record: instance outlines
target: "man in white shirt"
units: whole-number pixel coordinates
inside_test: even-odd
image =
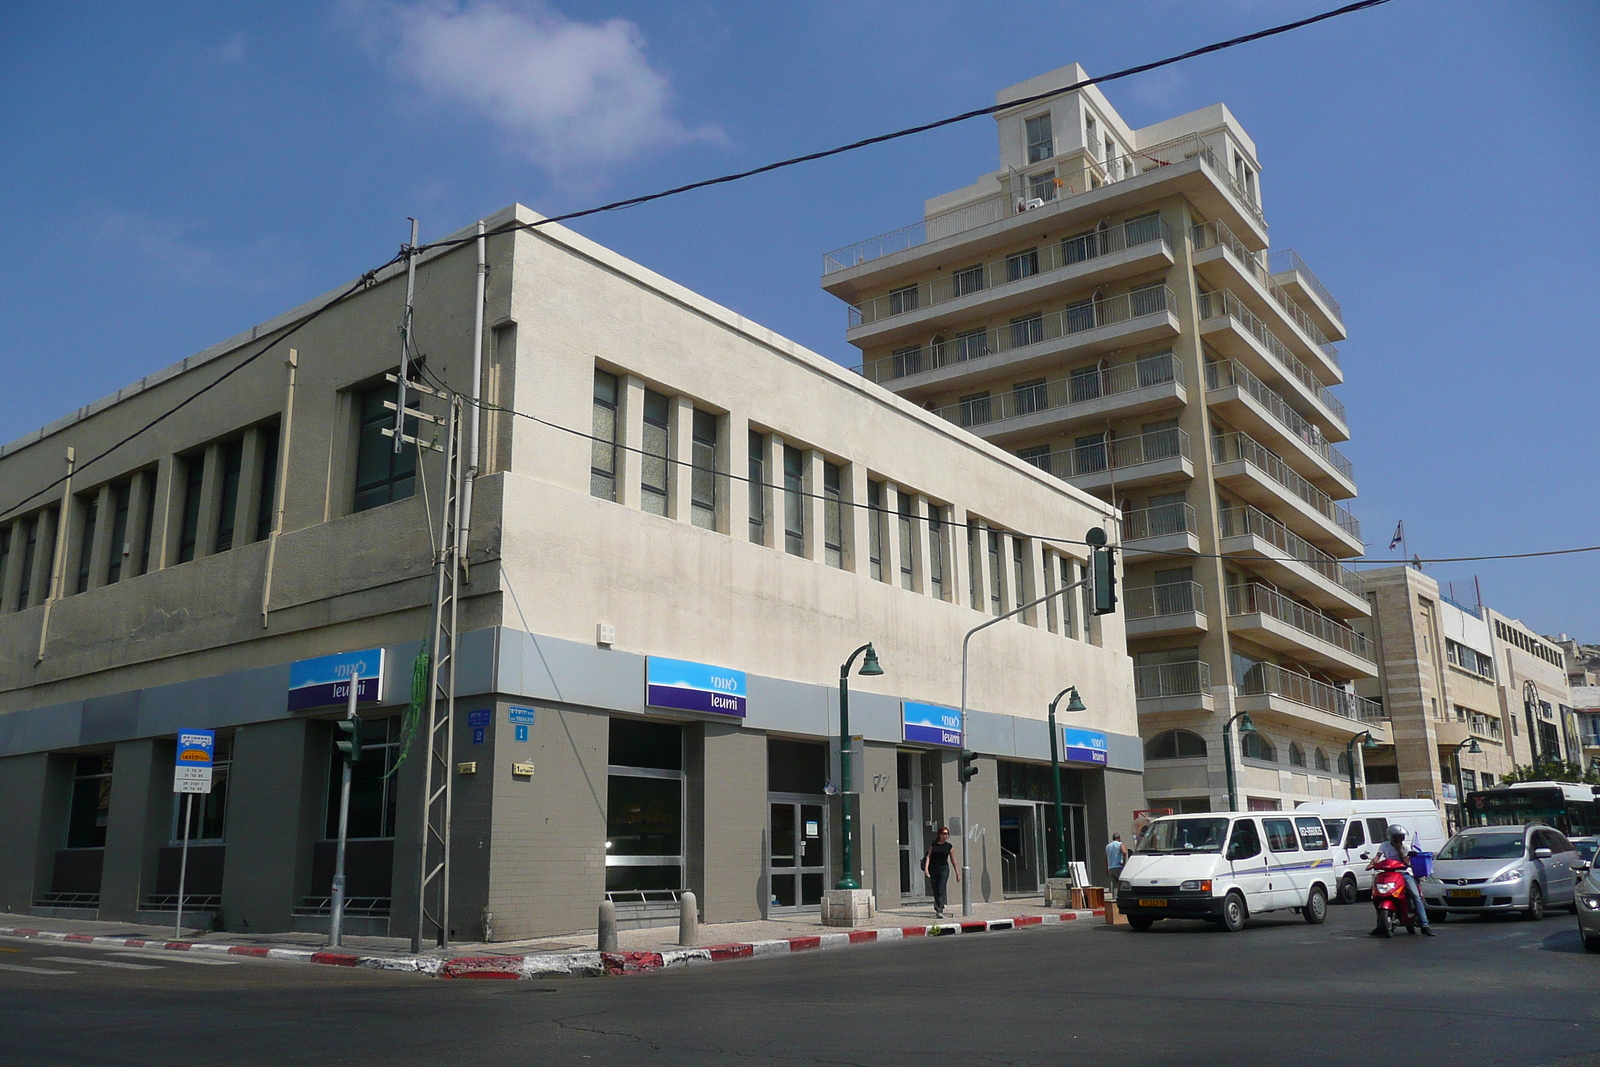
[[[1369,863],[1369,869],[1375,867],[1380,860],[1393,859],[1407,865],[1403,876],[1410,907],[1417,920],[1423,935],[1431,937],[1435,936],[1429,924],[1426,908],[1410,866],[1411,860],[1411,850],[1405,845],[1405,831],[1399,824],[1388,827],[1389,841],[1379,845],[1376,853]]]

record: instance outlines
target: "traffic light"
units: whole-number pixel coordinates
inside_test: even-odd
[[[336,725],[339,735],[336,741],[336,746],[346,763],[353,766],[359,763],[361,758],[361,745],[360,736],[361,720],[357,715],[336,721]]]
[[[1085,539],[1090,547],[1090,562],[1093,596],[1093,615],[1099,616],[1114,613],[1117,603],[1116,584],[1115,549],[1106,546],[1106,535],[1103,529],[1097,527],[1088,531]]]
[[[959,772],[961,783],[967,783],[980,772],[976,764],[977,753],[967,750],[961,750],[961,764]]]

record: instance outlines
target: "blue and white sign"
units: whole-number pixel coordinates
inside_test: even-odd
[[[531,707],[511,705],[508,709],[508,722],[512,725],[528,726],[535,724],[535,709]]]
[[[1068,762],[1075,762],[1108,765],[1109,758],[1107,737],[1103,732],[1066,727],[1063,731],[1064,750],[1063,759]]]
[[[485,743],[487,728],[486,726],[474,726],[472,729],[472,744],[476,745]]]
[[[486,727],[491,724],[492,712],[488,709],[482,709],[480,710],[473,710],[468,712],[468,725],[473,728]]]
[[[288,697],[288,711],[348,703],[349,696],[349,680],[353,673],[359,676],[357,700],[362,703],[381,702],[384,654],[382,649],[369,649],[323,656],[291,663]]]
[[[173,792],[178,793],[192,793],[209,794],[212,790],[214,766],[215,740],[215,730],[186,729],[179,731],[177,738]]]
[[[529,726],[525,724],[517,724],[513,726],[514,734],[514,741],[524,743],[529,742]]]
[[[936,705],[902,701],[903,740],[911,742],[960,748],[963,743],[962,714],[959,710]]]
[[[746,672],[693,662],[650,656],[647,660],[645,704],[650,707],[706,712],[742,718],[746,716]]]

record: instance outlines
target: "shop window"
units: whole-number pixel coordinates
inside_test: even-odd
[[[207,794],[173,794],[173,806],[171,818],[171,844],[180,845],[184,838],[183,813],[186,795],[194,797],[189,804],[188,840],[190,844],[205,843],[222,843],[225,839],[227,801],[233,739],[232,735],[218,735],[216,741],[213,756],[212,791]]]
[[[113,773],[114,756],[112,752],[78,757],[75,762],[66,844],[66,848],[104,848],[106,841]]]
[[[644,511],[661,516],[668,515],[669,473],[669,432],[671,404],[667,396],[647,389],[644,394],[641,469],[641,503]]]
[[[1045,802],[1053,802],[1052,768],[1045,764],[1031,764],[1005,760],[996,760],[999,799]],[[1085,804],[1084,772],[1063,767],[1061,773],[1063,803]]]
[[[417,462],[417,446],[405,445],[396,453],[393,438],[383,432],[395,425],[395,413],[383,405],[395,400],[397,389],[386,383],[360,392],[356,398],[359,420],[357,455],[353,510],[359,512],[410,497],[415,493]],[[416,437],[419,428],[417,420],[409,417],[403,425],[404,434]]]
[[[1179,729],[1174,729],[1159,734],[1145,744],[1145,760],[1154,760],[1205,757],[1207,753],[1206,741],[1199,735],[1190,731]]]
[[[398,783],[392,772],[399,754],[401,715],[363,720],[360,731],[362,758],[352,769],[352,776],[347,833],[348,839],[389,839],[394,837],[398,789]],[[325,828],[326,839],[337,839],[343,760],[330,739],[330,773]]]
[[[709,530],[716,530],[716,494],[717,490],[716,457],[718,438],[718,416],[697,409],[693,415],[692,438],[691,518],[692,525]]]
[[[683,749],[682,729],[679,725],[619,718],[610,719],[606,855],[606,892],[677,891],[683,888],[684,800]]]
[[[591,495],[604,500],[617,502],[618,412],[618,377],[597,369],[594,374],[591,461]]]

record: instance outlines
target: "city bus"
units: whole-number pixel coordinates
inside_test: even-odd
[[[1600,834],[1600,787],[1571,783],[1533,782],[1501,786],[1469,793],[1466,798],[1465,808],[1470,825],[1522,825],[1534,823],[1552,826],[1571,838]]]

